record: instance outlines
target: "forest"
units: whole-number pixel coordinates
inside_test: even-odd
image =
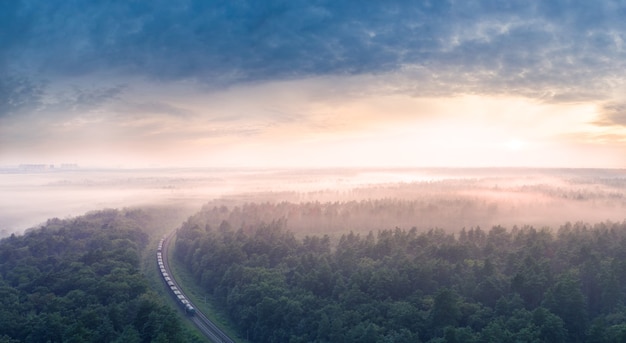
[[[182,329],[178,314],[163,302],[149,286],[147,279],[141,272],[142,254],[148,246],[150,236],[144,230],[153,220],[145,210],[104,210],[67,220],[51,219],[43,226],[30,230],[22,236],[13,235],[0,241],[0,343],[30,342],[189,342],[188,333]]]
[[[453,232],[436,229],[425,230],[393,228],[374,231],[345,233],[335,238],[325,235],[307,235],[289,230],[289,221],[284,217],[251,220],[255,215],[241,209],[275,206],[265,204],[239,208],[207,207],[184,223],[177,236],[175,257],[185,264],[198,282],[238,327],[243,337],[255,342],[611,342],[626,342],[626,222],[602,222],[597,224],[567,223],[557,228],[514,227],[468,228]],[[311,211],[310,204],[281,204],[293,214]],[[342,208],[336,204],[319,204],[319,208]],[[212,219],[219,212],[223,221],[216,225]]]
[[[139,209],[103,210],[68,219],[50,219],[20,235],[1,221],[13,217],[5,208],[19,207],[18,218],[39,218],[40,209],[63,207],[67,174],[43,175],[45,186],[28,188],[61,206],[48,206],[8,192],[0,218],[0,268],[0,342],[183,342],[199,340],[184,324],[143,272],[150,267],[146,262],[161,235],[179,227],[174,253],[179,266],[185,266],[214,306],[250,342],[626,342],[626,241],[626,183],[619,172],[596,170],[450,170],[440,171],[451,175],[419,181],[391,181],[412,175],[413,170],[387,176],[392,171],[334,173],[311,171],[304,173],[256,173],[231,176],[226,170],[219,179],[183,174],[182,179],[142,178],[123,173],[110,176],[113,184],[128,177],[128,184],[149,184],[136,199],[154,199],[157,210]],[[101,172],[67,180],[80,183],[68,197],[89,207],[104,193],[117,202],[127,193],[104,192],[91,181],[100,179]]]

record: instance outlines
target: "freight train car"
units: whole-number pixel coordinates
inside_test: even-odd
[[[157,261],[160,271],[162,277],[167,286],[176,299],[180,306],[184,309],[186,313],[193,316],[196,310],[191,304],[189,300],[180,291],[170,276],[167,272],[163,260],[163,256],[162,251],[163,249],[164,239],[161,239],[158,245],[157,252]]]

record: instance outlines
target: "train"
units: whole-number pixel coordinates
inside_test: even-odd
[[[165,239],[166,238],[162,238],[159,242],[157,250],[157,261],[160,271],[162,277],[164,281],[172,293],[184,310],[188,315],[193,316],[196,311],[189,301],[185,296],[178,288],[175,283],[167,272],[164,265],[162,252]]]

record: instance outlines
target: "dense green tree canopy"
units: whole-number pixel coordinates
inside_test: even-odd
[[[581,224],[567,224],[556,230],[527,227],[506,229],[499,226],[486,230],[476,227],[453,234],[436,229],[427,231],[393,229],[365,235],[348,233],[335,240],[325,236],[311,236],[300,239],[284,228],[283,220],[268,221],[264,224],[233,225],[225,220],[219,225],[201,219],[218,212],[244,223],[233,211],[222,209],[208,209],[187,221],[179,231],[176,246],[176,257],[186,264],[196,279],[223,307],[244,335],[257,342],[618,342],[626,336],[626,223],[603,223],[592,226]],[[250,216],[239,211],[242,217]]]
[[[0,241],[0,342],[151,342],[159,339],[169,342],[181,342],[187,340],[175,312],[165,305],[150,291],[146,280],[139,270],[142,252],[150,241],[148,235],[142,230],[150,221],[149,215],[141,210],[106,210],[67,220],[51,219],[41,228],[32,230],[20,237],[12,236]]]

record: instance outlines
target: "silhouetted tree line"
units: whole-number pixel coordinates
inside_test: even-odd
[[[176,313],[161,302],[149,288],[146,279],[139,271],[142,252],[150,239],[142,229],[151,220],[142,210],[105,210],[69,220],[50,219],[41,229],[31,230],[21,237],[13,235],[0,241],[0,342],[181,342],[186,340]]]
[[[244,336],[255,342],[622,342],[626,339],[626,223],[568,224],[554,230],[529,227],[507,229],[497,226],[487,231],[478,227],[452,234],[436,229],[426,231],[394,229],[362,235],[349,232],[333,243],[328,236],[308,236],[300,240],[283,228],[284,222],[280,220],[249,226],[233,227],[227,220],[216,226],[203,224],[196,215],[179,229],[175,256],[186,264],[197,280],[225,310]],[[308,204],[299,211],[317,210],[317,206]]]

